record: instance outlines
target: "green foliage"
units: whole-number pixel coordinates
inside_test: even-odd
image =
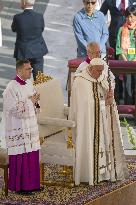
[[[127,129],[128,137],[129,141],[132,146],[132,149],[136,150],[136,136],[133,132],[133,128],[131,127],[130,126],[127,120],[126,119],[125,117],[123,121],[121,121],[121,124],[125,126]]]

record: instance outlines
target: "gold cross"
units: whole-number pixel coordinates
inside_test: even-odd
[[[103,152],[101,147],[101,152],[98,152],[101,154],[101,158],[102,158],[104,154],[104,150]]]

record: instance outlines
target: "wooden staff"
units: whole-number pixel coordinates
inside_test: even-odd
[[[111,127],[112,141],[112,145],[113,155],[114,163],[115,177],[115,178],[117,182],[117,177],[116,164],[115,149],[114,137],[113,122],[113,104],[111,104],[110,107],[110,115]],[[111,82],[110,75],[110,70],[108,67],[108,79],[109,87],[109,91],[112,90]],[[106,62],[109,67],[108,57],[108,53],[106,56]]]

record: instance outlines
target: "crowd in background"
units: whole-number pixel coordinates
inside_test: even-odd
[[[101,56],[103,59],[106,54],[107,49],[109,46],[114,49],[115,53],[114,59],[118,60],[129,61],[136,61],[136,56],[135,52],[136,44],[136,37],[135,33],[136,25],[136,0],[119,0],[115,1],[111,0],[106,0],[102,2],[94,0],[83,0],[84,7],[79,11],[75,15],[73,21],[73,27],[77,44],[77,57],[85,57],[87,54],[87,47],[88,43],[93,42],[97,42],[100,46]],[[116,83],[117,93],[119,90],[119,95],[118,103],[134,104],[134,94],[136,77],[132,74],[124,76],[116,76]],[[109,10],[111,21],[110,19],[109,29],[104,16],[105,14],[106,16]],[[99,2],[100,10],[96,10]]]
[[[107,0],[103,1],[91,0],[83,0],[83,8],[75,14],[73,21],[73,28],[77,44],[77,57],[87,57],[86,61],[82,65],[86,67],[80,75],[80,69],[78,69],[77,76],[82,75],[74,81],[74,85],[72,89],[79,93],[79,98],[73,98],[74,103],[78,101],[76,105],[79,105],[79,110],[75,112],[78,106],[73,108],[72,115],[76,113],[76,116],[83,111],[77,120],[80,119],[83,126],[79,126],[79,131],[82,140],[86,134],[88,141],[79,144],[78,146],[86,144],[83,148],[85,154],[86,150],[87,144],[92,134],[92,141],[89,150],[93,143],[97,150],[99,145],[95,141],[95,137],[101,137],[103,141],[106,134],[108,144],[109,133],[105,131],[109,127],[105,115],[106,106],[114,105],[113,113],[117,113],[114,119],[116,130],[120,129],[119,121],[114,98],[114,82],[109,90],[108,79],[108,68],[103,59],[106,55],[107,47],[112,46],[115,51],[115,59],[120,59],[124,61],[136,61],[136,41],[135,37],[136,23],[136,1],[128,0]],[[21,0],[21,6],[23,12],[16,14],[13,18],[11,27],[12,31],[16,33],[16,39],[14,53],[14,57],[16,60],[16,74],[15,79],[8,84],[3,94],[4,102],[5,128],[5,135],[9,158],[9,189],[12,191],[29,193],[35,190],[40,190],[40,177],[39,156],[40,142],[35,110],[36,110],[39,96],[35,91],[32,84],[29,80],[33,71],[34,81],[39,70],[43,72],[43,56],[48,53],[48,49],[42,35],[44,28],[44,20],[42,15],[33,10],[35,0]],[[133,104],[134,89],[135,83],[135,76],[131,75],[119,76],[117,80],[121,80],[121,87],[120,91],[125,103]],[[123,150],[121,144],[121,133],[116,133],[116,141],[115,145],[116,151],[117,165],[122,172],[117,173],[117,179],[114,173],[111,180],[123,179],[128,177],[127,169],[123,155]],[[100,132],[104,135],[99,136],[94,132],[95,136],[91,133],[97,123],[95,120],[95,114],[100,114],[94,112],[94,104],[89,103],[96,101],[96,107],[98,97],[102,103],[101,108],[103,113],[101,120],[102,128],[104,120],[106,127]],[[103,180],[111,179],[109,174],[103,166],[106,166],[106,158],[106,153],[104,157],[101,161],[102,168],[105,175],[97,176],[100,171],[96,170],[95,181],[88,179],[93,171],[93,169],[85,175],[88,177],[82,181],[89,182],[90,185],[94,185]],[[88,155],[89,152],[86,153],[89,159],[94,153],[94,159],[96,159],[96,166],[98,169],[98,158],[94,149],[93,154]],[[109,10],[111,19],[109,28],[104,15],[107,15]],[[105,153],[109,152],[109,146],[105,147],[104,143],[102,142],[101,146]],[[80,174],[77,172],[75,183],[80,184]],[[81,100],[88,95],[87,105]],[[95,97],[93,92],[99,90],[99,95]],[[82,158],[82,153],[79,153],[78,163]],[[114,81],[114,76],[110,72],[111,81]],[[95,113],[93,119],[90,118],[91,113]],[[75,116],[71,116],[71,119],[76,121]],[[88,132],[84,134],[87,129],[91,132],[88,136]],[[86,116],[86,111],[88,116],[82,119],[82,116]],[[99,77],[101,77],[99,85],[98,82]],[[124,99],[124,93],[128,95]],[[110,163],[115,161],[112,158]],[[77,167],[78,172],[81,167]],[[83,167],[90,166],[85,164]],[[90,81],[92,86],[90,90]],[[116,167],[112,170],[116,171]],[[83,150],[77,148],[79,151]],[[101,91],[103,87],[103,92]],[[82,69],[80,64],[81,71]],[[80,91],[78,92],[79,87]]]
[[[87,47],[88,43],[94,42],[98,43],[100,47],[101,56],[103,59],[106,55],[107,49],[110,45],[113,49],[114,47],[115,54],[114,58],[125,61],[135,61],[136,59],[135,49],[136,45],[136,36],[135,32],[136,26],[136,0],[83,0],[83,8],[74,15],[73,22],[73,29],[77,43],[77,57],[85,57],[87,54]],[[44,20],[42,15],[37,13],[33,10],[34,0],[29,0],[24,4],[25,1],[21,0],[21,8],[25,11],[21,13],[14,16],[13,21],[11,27],[13,32],[16,32],[16,40],[14,54],[14,58],[19,59],[29,59],[33,68],[33,76],[35,80],[38,70],[43,71],[43,56],[48,53],[48,49],[44,40],[43,39],[42,34],[44,27]],[[116,75],[116,83],[119,88],[119,95],[120,101],[126,104],[134,104],[134,98],[135,76],[129,75],[123,78]],[[2,46],[2,39],[1,18],[0,21],[0,46]],[[2,6],[1,4],[0,9],[2,11]]]

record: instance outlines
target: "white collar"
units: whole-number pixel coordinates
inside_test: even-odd
[[[32,9],[33,9],[33,6],[31,6],[26,8],[23,10]]]

